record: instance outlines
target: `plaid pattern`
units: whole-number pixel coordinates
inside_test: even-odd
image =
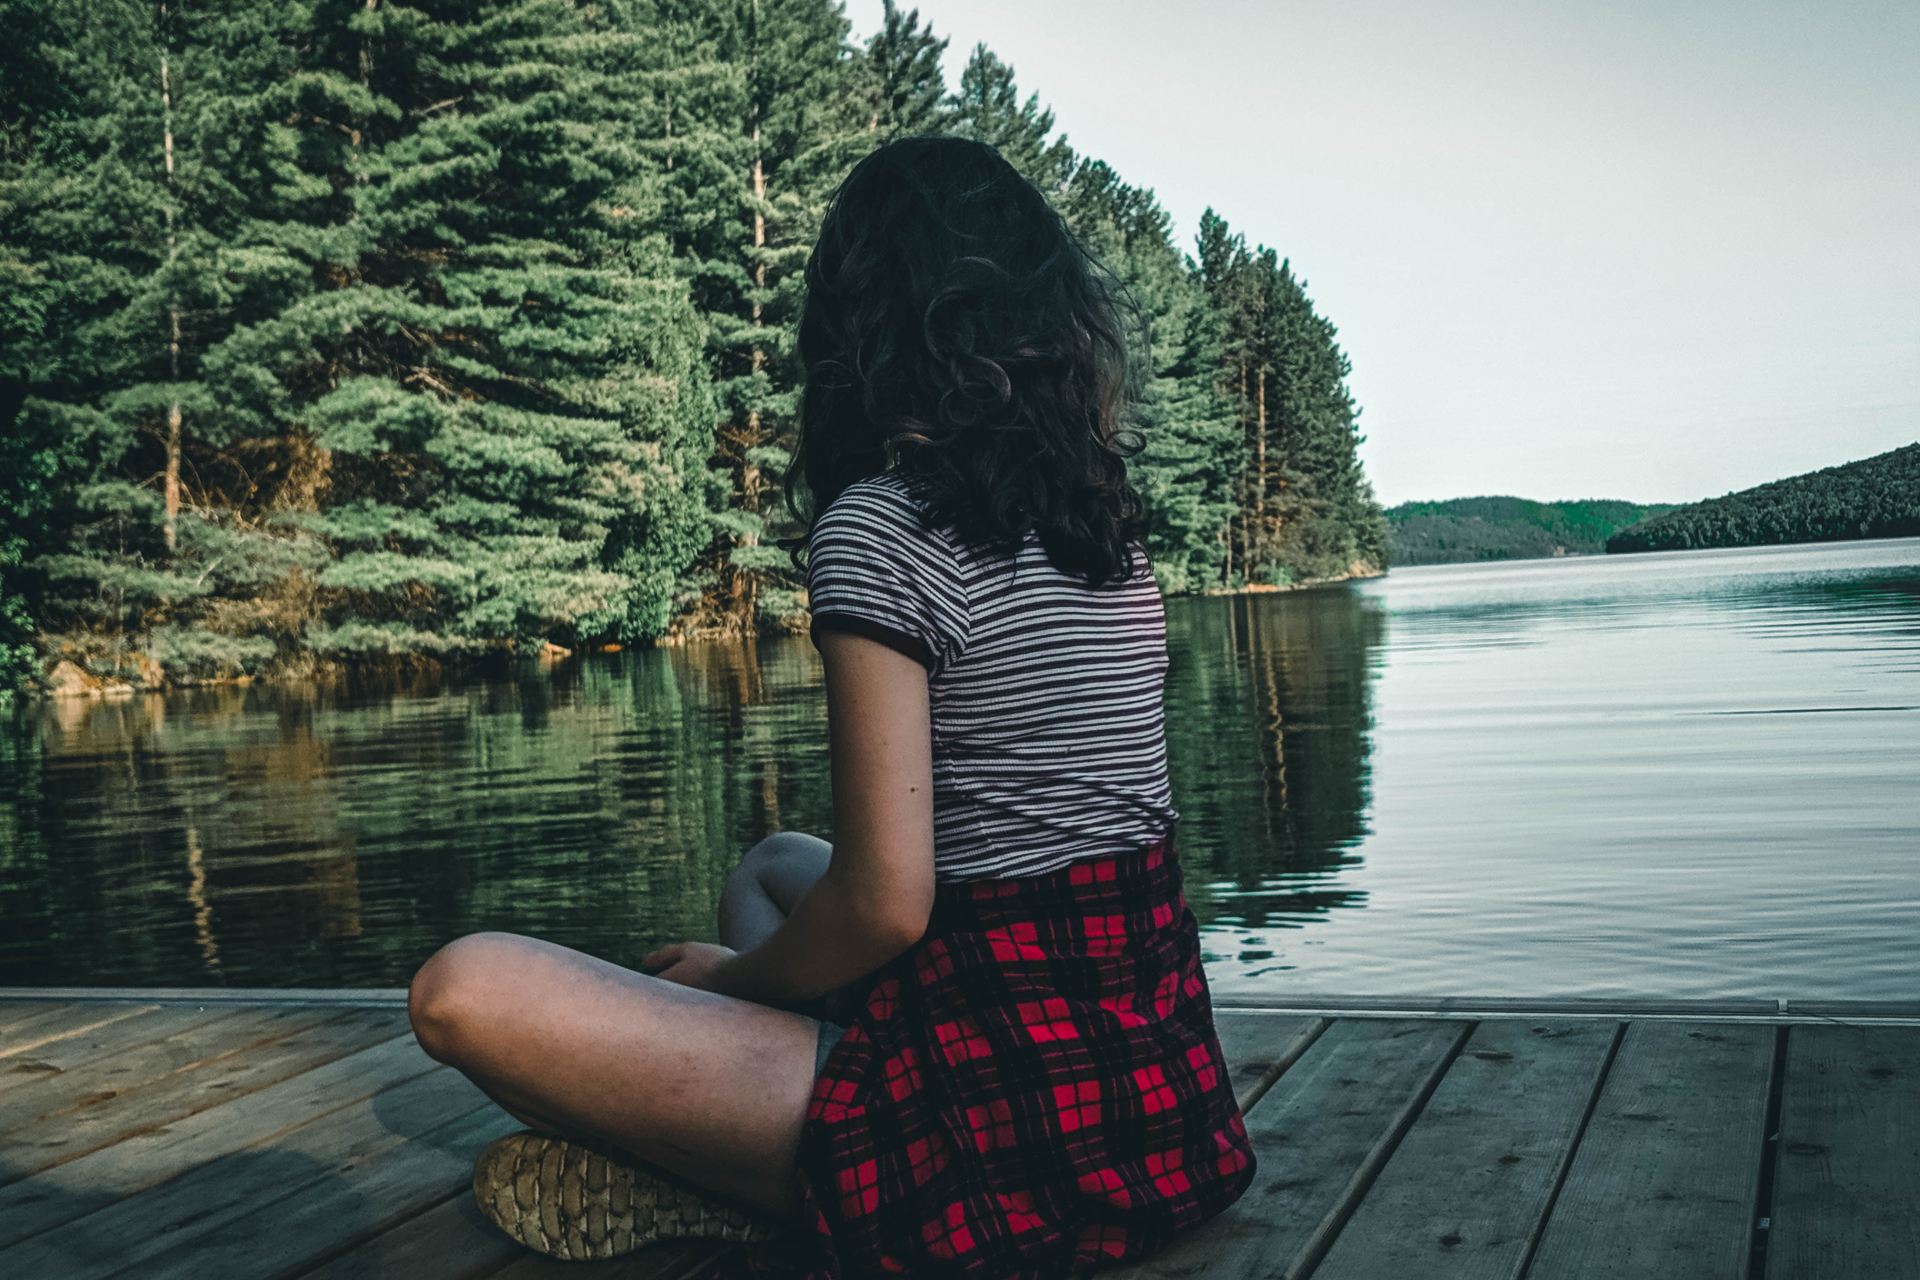
[[[875,975],[862,1008],[817,1080],[799,1152],[808,1233],[741,1255],[738,1274],[828,1280],[868,1274],[1042,1280],[1140,1258],[1233,1203],[1253,1180],[1255,1160],[1221,1056],[1199,952],[1197,923],[1184,898],[1171,832],[1143,849],[1094,857],[1039,876],[940,883],[927,936]]]

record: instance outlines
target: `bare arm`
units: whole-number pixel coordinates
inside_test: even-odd
[[[831,864],[776,931],[755,948],[720,960],[701,984],[724,994],[780,1005],[813,1000],[872,972],[913,945],[925,933],[934,898],[931,727],[926,669],[911,658],[865,636],[823,630],[820,643],[826,677],[834,822]]]

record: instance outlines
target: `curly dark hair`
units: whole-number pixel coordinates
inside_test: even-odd
[[[1015,552],[1035,530],[1052,563],[1098,587],[1134,572],[1132,544],[1145,538],[1145,503],[1129,481],[1126,460],[1145,446],[1123,419],[1133,399],[1127,324],[1142,312],[1128,290],[1073,233],[1046,197],[989,144],[953,136],[905,136],[886,142],[857,162],[833,195],[805,270],[805,300],[796,335],[804,374],[798,440],[786,477],[787,506],[809,534],[783,541],[798,567],[814,521],[848,485],[892,467],[915,478],[929,523],[949,522],[966,544]],[[801,476],[815,507],[809,514],[797,502]]]

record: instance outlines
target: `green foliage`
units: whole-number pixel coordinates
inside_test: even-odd
[[[1252,249],[1209,208],[1201,218],[1198,271],[1218,319],[1222,390],[1237,420],[1232,479],[1234,514],[1222,531],[1224,576],[1228,581],[1286,583],[1329,579],[1385,569],[1389,552],[1386,522],[1359,462],[1359,412],[1345,384],[1352,364],[1337,344],[1335,326],[1317,312],[1288,262],[1264,246]]]
[[[57,648],[99,647],[60,637],[116,635],[181,677],[248,673],[301,653],[450,652],[597,636],[636,640],[665,629],[669,579],[708,539],[710,488],[700,478],[715,409],[703,361],[706,331],[673,264],[657,166],[632,139],[654,105],[650,37],[564,0],[402,6],[58,5],[42,16],[68,50],[43,102],[29,103],[3,186],[25,269],[78,264],[35,305],[48,355],[28,376],[27,428],[72,441],[80,465],[32,564],[50,585],[43,616]]]
[[[1385,512],[1392,529],[1394,563],[1408,565],[1530,558],[1601,552],[1615,532],[1673,509],[1672,504],[1643,504],[1614,500],[1585,500],[1544,503],[1504,495],[1399,504]]]
[[[937,133],[947,130],[953,108],[945,89],[940,61],[950,41],[934,35],[930,26],[920,27],[918,9],[902,13],[892,0],[883,0],[882,27],[866,43],[861,62],[858,94],[867,107],[866,129],[882,138],[899,134]]]
[[[1012,67],[997,57],[982,43],[973,48],[951,105],[952,132],[989,143],[1051,199],[1060,196],[1072,178],[1077,160],[1064,135],[1053,138],[1054,116],[1034,92],[1021,99]]]
[[[1826,468],[1682,507],[1612,536],[1605,546],[1609,552],[1677,550],[1920,535],[1920,442],[1858,461]]]
[[[29,550],[46,542],[46,514],[58,459],[50,442],[30,436],[18,425],[19,384],[0,383],[0,699],[31,676],[36,665],[35,626],[27,597],[25,563]]]
[[[1151,522],[1147,547],[1163,589],[1175,592],[1201,589],[1220,580],[1220,532],[1233,512],[1231,478],[1236,461],[1236,427],[1229,404],[1218,392],[1219,347],[1216,322],[1200,279],[1170,241],[1169,219],[1150,192],[1129,186],[1102,161],[1081,161],[1061,202],[1070,224],[1120,280],[1139,309],[1133,357],[1138,386],[1133,425],[1146,445],[1133,461],[1135,482],[1147,505]]]
[[[800,373],[791,346],[805,266],[829,194],[860,155],[891,134],[950,131],[991,141],[1047,193],[1137,302],[1137,481],[1150,506],[1154,563],[1167,591],[1327,577],[1386,558],[1357,458],[1345,359],[1284,264],[1208,224],[1199,265],[1180,251],[1154,195],[1070,147],[1048,111],[983,44],[950,89],[940,74],[945,38],[888,0],[878,33],[855,45],[841,7],[817,0],[418,0],[405,4],[0,0],[15,51],[0,90],[0,374],[21,392],[0,452],[0,687],[57,658],[137,678],[208,679],[310,669],[316,661],[388,662],[658,638],[677,630],[790,628],[805,602],[778,539]],[[1251,368],[1266,379],[1266,418],[1245,390]],[[1209,234],[1229,249],[1230,280],[1206,254]]]

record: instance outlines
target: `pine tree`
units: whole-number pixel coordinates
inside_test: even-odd
[[[71,76],[73,49],[63,41],[60,7],[21,0],[0,0],[0,19],[15,42],[6,76],[0,78],[0,698],[27,681],[38,667],[32,580],[27,565],[51,546],[49,519],[61,455],[43,414],[28,415],[25,402],[30,388],[86,374],[70,368],[71,350],[49,337],[49,322],[71,301],[62,276],[51,268],[50,255],[62,240],[45,221],[72,169],[65,139],[84,117],[83,78]]]
[[[952,132],[991,144],[1051,200],[1061,200],[1072,178],[1077,159],[1064,134],[1053,138],[1054,118],[1052,111],[1042,106],[1037,91],[1020,100],[1013,69],[981,43],[973,49],[952,102]]]
[[[882,28],[867,40],[861,60],[859,93],[867,108],[865,131],[882,139],[898,135],[944,133],[952,112],[940,63],[950,40],[935,36],[929,23],[923,30],[917,8],[903,14],[892,0],[883,0]]]
[[[0,685],[45,655],[132,677],[294,673],[314,659],[408,658],[793,624],[801,599],[778,529],[800,375],[790,343],[807,258],[828,196],[859,156],[890,135],[949,132],[988,141],[1039,186],[1136,300],[1135,477],[1151,508],[1150,548],[1167,590],[1322,576],[1386,559],[1385,525],[1361,469],[1347,358],[1287,262],[1205,215],[1194,261],[1176,246],[1153,194],[1073,151],[1047,108],[982,44],[950,93],[940,73],[946,39],[887,0],[880,30],[855,47],[840,7],[817,0],[288,0],[0,0],[15,49],[0,88],[0,370],[20,404],[0,439]]]
[[[710,597],[692,619],[693,627],[747,632],[792,616],[801,598],[790,578],[791,561],[767,536],[781,532],[768,524],[783,508],[776,486],[790,459],[800,377],[791,337],[802,296],[802,273],[832,189],[871,142],[861,113],[846,20],[840,9],[809,0],[710,0],[713,55],[744,70],[744,115],[736,125],[747,146],[737,197],[730,253],[716,248],[703,255],[704,287],[697,293],[710,321],[709,362],[721,405],[712,464],[727,477],[729,498],[720,516],[721,534],[702,556],[693,581]]]
[[[1252,421],[1256,374],[1261,355],[1257,278],[1252,256],[1240,235],[1230,232],[1225,221],[1209,207],[1202,216],[1198,239],[1200,277],[1214,313],[1221,360],[1219,388],[1234,414],[1237,438],[1229,459],[1234,517],[1221,531],[1223,583],[1236,586],[1253,580],[1257,570],[1251,559],[1250,515],[1252,508],[1249,474],[1255,458]]]
[[[735,304],[746,284],[739,233],[746,180],[752,165],[752,142],[742,125],[748,114],[747,68],[722,54],[726,33],[714,19],[714,0],[614,0],[606,12],[613,28],[635,36],[625,55],[639,92],[629,128],[631,146],[648,159],[647,172],[656,192],[653,221],[666,243],[673,273],[686,283],[689,298],[701,317],[703,367],[712,370],[720,343],[714,320]],[[664,635],[680,617],[702,610],[713,574],[711,551],[732,533],[734,480],[724,469],[709,465],[721,419],[720,398],[709,388],[699,401],[705,418],[690,424],[681,444],[688,453],[675,462],[682,497],[699,521],[675,521],[672,547],[649,546],[621,559],[622,572],[644,574],[655,582],[659,608],[643,632]]]
[[[47,622],[69,634],[62,649],[100,668],[137,675],[151,667],[143,642],[221,661],[261,659],[275,648],[271,640],[249,635],[206,641],[197,621],[257,592],[276,558],[224,502],[222,466],[243,429],[224,415],[203,373],[206,356],[260,300],[249,199],[220,169],[256,137],[234,101],[275,76],[247,61],[233,30],[273,20],[214,8],[118,3],[56,7],[44,15],[58,34],[52,45],[76,97],[74,113],[47,124],[45,151],[59,156],[60,178],[42,190],[22,228],[51,286],[44,337],[67,354],[32,371],[22,417],[26,431],[62,441],[75,470],[54,513],[55,535],[31,566],[48,580]]]
[[[1236,518],[1227,532],[1228,581],[1286,583],[1343,576],[1356,568],[1378,570],[1386,565],[1388,535],[1384,516],[1367,485],[1358,458],[1357,409],[1344,383],[1351,366],[1334,341],[1334,327],[1319,316],[1288,262],[1264,245],[1252,250],[1210,208],[1201,220],[1199,270],[1222,334],[1222,383],[1239,420],[1241,441],[1236,469]]]
[[[1358,566],[1376,570],[1386,567],[1388,535],[1384,515],[1365,480],[1356,449],[1363,439],[1356,428],[1359,411],[1345,383],[1352,364],[1336,344],[1336,328],[1315,310],[1303,282],[1284,259],[1267,275],[1278,381],[1275,408],[1276,444],[1282,463],[1278,476],[1275,559],[1296,576],[1315,578],[1342,576]]]
[[[1138,389],[1131,422],[1145,446],[1131,461],[1131,477],[1147,503],[1150,522],[1149,549],[1164,590],[1183,591],[1211,585],[1221,574],[1218,534],[1233,510],[1228,483],[1235,421],[1216,388],[1218,343],[1206,297],[1191,262],[1171,243],[1170,220],[1151,191],[1129,186],[1104,161],[1081,161],[1063,203],[1068,223],[1124,287]]]
[[[318,524],[338,552],[319,580],[323,615],[308,637],[321,652],[442,652],[588,636],[607,628],[643,634],[663,624],[670,587],[615,570],[633,557],[687,543],[680,530],[703,523],[678,468],[706,410],[698,360],[700,332],[651,226],[655,187],[634,179],[646,162],[633,145],[632,115],[646,87],[630,63],[635,34],[607,29],[565,0],[500,0],[478,13],[463,3],[380,9],[372,1],[357,14],[321,13],[310,145],[337,184],[341,216],[321,270],[338,284],[252,344],[264,355],[282,349],[281,378],[317,391],[304,415],[330,470]]]
[[[88,352],[89,382],[46,387],[28,406],[78,442],[85,479],[67,496],[63,550],[37,563],[61,582],[68,622],[145,643],[148,656],[182,675],[219,674],[320,653],[442,653],[607,635],[638,639],[664,630],[676,605],[677,576],[708,534],[697,481],[713,410],[701,359],[704,335],[659,229],[660,185],[629,140],[644,85],[632,63],[637,37],[611,30],[567,0],[400,9],[370,1],[350,8],[229,4],[150,10],[125,5],[89,80],[97,139],[71,192],[71,216],[93,219],[69,247],[90,304],[53,326]]]

